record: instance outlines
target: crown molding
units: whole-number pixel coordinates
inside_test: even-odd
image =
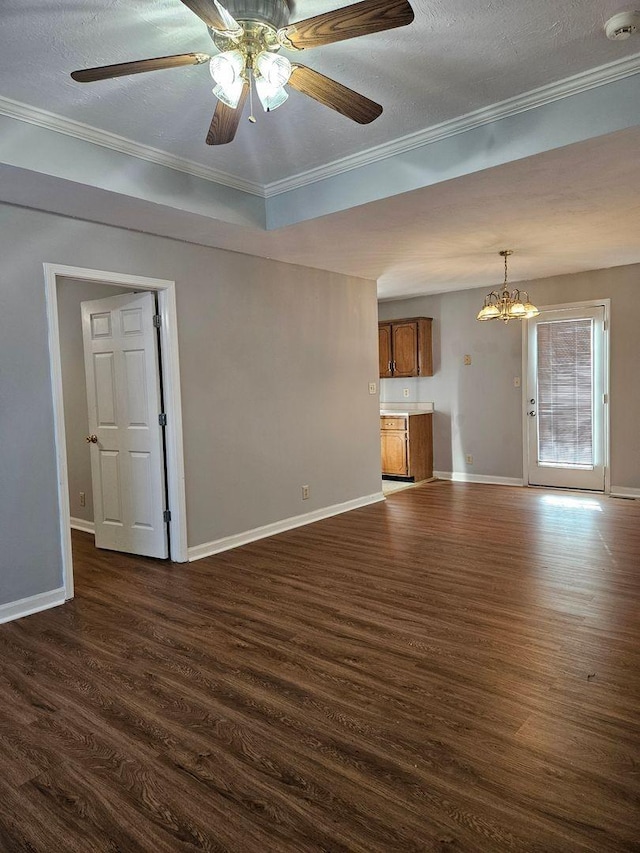
[[[112,133],[0,95],[0,114],[118,152],[203,179],[218,184],[264,198],[264,188],[260,185],[224,172],[134,141]]]
[[[272,183],[262,185],[160,150],[112,133],[0,95],[0,114],[41,127],[221,185],[264,198],[272,197],[448,138],[474,129],[495,121],[533,109],[627,77],[640,72],[640,53],[638,53],[542,87],[456,118]]]
[[[264,196],[269,198],[388,158],[474,129],[495,121],[531,110],[536,108],[624,78],[640,72],[640,53],[564,79],[467,114],[366,150],[264,186]]]

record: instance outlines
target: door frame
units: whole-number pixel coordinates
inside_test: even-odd
[[[56,457],[63,580],[66,600],[73,598],[74,592],[73,565],[71,542],[71,526],[62,379],[62,367],[57,300],[57,278],[64,277],[138,290],[156,291],[162,322],[160,327],[161,369],[165,409],[168,415],[165,433],[167,488],[171,517],[169,524],[170,542],[170,559],[176,562],[188,562],[181,391],[179,365],[175,281],[76,267],[44,262],[44,272],[47,319]]]
[[[573,303],[539,306],[541,316],[544,312],[556,312],[566,310],[577,310],[598,307],[604,307],[603,374],[605,406],[603,419],[604,463],[604,473],[605,477],[604,494],[610,494],[611,488],[610,459],[610,311],[611,299],[605,299],[585,300]],[[523,481],[524,487],[529,487],[528,421],[526,413],[527,405],[527,382],[529,362],[529,321],[525,319],[522,323],[522,415]]]

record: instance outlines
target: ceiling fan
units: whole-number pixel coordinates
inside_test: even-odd
[[[295,52],[410,24],[415,16],[408,0],[366,0],[289,25],[289,0],[228,0],[227,9],[216,0],[180,0],[205,23],[219,53],[213,56],[203,53],[189,53],[129,62],[74,71],[71,76],[75,81],[84,83],[157,70],[208,63],[215,85],[213,92],[218,100],[206,139],[208,145],[226,144],[234,139],[247,98],[254,88],[265,111],[276,109],[288,98],[286,84],[360,124],[368,124],[382,114],[382,107],[359,93],[297,62],[292,63],[278,52],[283,48]]]

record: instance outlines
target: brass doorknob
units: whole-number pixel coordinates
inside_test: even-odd
[[[93,434],[86,436],[86,442],[95,444],[98,443],[98,439],[97,435]]]

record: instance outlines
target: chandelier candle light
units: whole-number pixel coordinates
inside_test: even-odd
[[[507,259],[514,251],[505,249],[498,252],[504,259],[504,282],[502,292],[492,291],[485,297],[484,304],[476,319],[482,321],[500,319],[506,323],[511,319],[528,319],[539,315],[539,310],[530,302],[528,292],[516,289],[510,292],[507,285],[508,270],[507,265]]]

